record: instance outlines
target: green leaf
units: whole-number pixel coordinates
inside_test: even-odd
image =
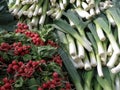
[[[38,85],[36,80],[34,79],[36,78],[34,78],[28,79],[28,83],[27,81],[29,88],[29,90],[37,90]]]
[[[55,55],[56,49],[56,48],[49,45],[47,46],[42,46],[38,47],[38,51],[37,51],[40,56],[43,57],[52,57],[53,55],[54,53]]]
[[[23,78],[21,77],[17,80],[16,81],[14,87],[19,88],[17,87],[22,87],[24,82]]]
[[[60,30],[69,34],[77,40],[89,51],[93,50],[92,49],[91,46],[87,45],[89,44],[85,42],[75,29],[72,28],[69,24],[62,20],[56,20],[52,23],[54,23],[53,26],[59,30]]]
[[[77,18],[79,17],[75,14],[76,13],[70,10],[68,10],[67,13],[62,13],[71,20],[76,26],[77,27],[81,29],[82,30],[86,27],[86,23],[81,20],[83,19]]]
[[[81,79],[76,69],[73,65],[71,61],[72,57],[71,59],[69,55],[68,57],[68,55],[64,48],[62,48],[63,46],[60,48],[58,48],[58,52],[60,55],[63,61],[63,63],[64,63],[67,70],[69,74],[70,75],[73,82],[75,84],[76,90],[83,90],[83,87],[82,87],[80,79]]]
[[[104,77],[106,78],[99,77],[97,74],[96,78],[98,82],[102,87],[103,88],[105,89],[103,90],[114,90],[112,87],[111,83],[108,78]],[[108,71],[104,71],[108,74],[106,75],[110,74],[106,72]],[[106,76],[108,77],[109,77],[109,76]],[[104,74],[105,74],[105,73],[104,72]]]
[[[28,54],[27,54],[23,56],[23,60],[26,61],[33,59],[32,58],[32,56]]]

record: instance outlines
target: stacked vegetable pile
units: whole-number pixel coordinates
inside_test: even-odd
[[[56,36],[55,38],[58,38],[60,42],[59,41],[60,48],[58,48],[58,51],[61,56],[67,70],[70,75],[77,90],[119,90],[120,86],[120,78],[119,74],[120,70],[120,59],[119,61],[120,51],[120,19],[119,17],[120,13],[119,0],[57,0],[44,0],[46,1],[40,0],[19,0],[15,2],[9,2],[9,9],[16,17],[20,19],[20,21],[25,22],[32,28],[37,28],[42,25],[49,24],[54,28]]]
[[[68,81],[68,77],[66,72],[64,71],[63,66],[62,60],[60,56],[57,52],[58,45],[54,42],[54,39],[52,39],[52,28],[46,26],[45,28],[42,28],[41,33],[37,31],[33,31],[29,30],[28,26],[24,24],[20,23],[19,22],[18,27],[14,32],[10,32],[2,31],[0,33],[0,73],[1,71],[0,78],[0,90],[55,90],[53,89],[60,90],[69,90],[72,88],[70,82]]]
[[[20,19],[23,19],[20,21],[24,22],[25,21],[27,22],[29,26],[34,27],[38,26],[39,25],[43,25],[47,17],[45,16],[49,16],[53,18],[58,19],[61,17],[62,13],[65,8],[67,4],[67,0],[57,0],[59,1],[53,0],[44,0],[46,1],[42,0],[14,0],[16,1],[12,0],[13,1],[9,3],[10,12],[12,12],[12,14],[16,16]]]

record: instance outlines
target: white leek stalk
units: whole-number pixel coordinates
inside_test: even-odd
[[[48,16],[54,13],[54,8],[51,8],[50,10],[46,12]]]
[[[84,59],[85,57],[85,52],[83,47],[79,41],[77,40],[76,42],[77,44],[78,56],[80,59]]]
[[[71,60],[75,68],[79,68],[78,64],[74,62],[74,58],[75,60],[76,56],[71,56],[73,60]]]
[[[100,8],[96,6],[95,10],[96,14],[100,14]]]
[[[99,26],[103,29],[107,36],[111,44],[114,51],[119,55],[120,53],[120,49],[115,39],[115,38],[110,30],[108,23],[105,23],[108,21],[105,22],[103,18],[101,17],[97,18],[95,21],[95,23],[100,25]]]
[[[32,4],[29,9],[31,11],[33,11],[35,8],[36,4]]]
[[[84,63],[83,63],[82,59],[81,59],[77,56],[75,56],[74,61],[78,66],[78,68],[82,69],[84,67]]]
[[[37,4],[34,11],[33,16],[37,16],[40,6]]]
[[[37,26],[39,19],[38,17],[33,17],[31,21],[31,25],[33,26]]]
[[[48,7],[49,3],[48,5],[49,1],[47,0],[45,1],[44,2],[42,12],[41,19],[40,17],[39,24],[42,25],[43,25],[45,21],[46,15],[46,14]]]
[[[38,0],[35,0],[32,2],[37,3],[38,3]]]
[[[90,3],[92,1],[90,0],[86,0],[87,3]]]
[[[28,2],[25,1],[22,1],[21,4],[24,5]],[[16,1],[17,1],[18,0],[16,0]]]
[[[87,70],[91,70],[92,68],[89,60],[87,55],[86,54],[84,61],[84,69]]]
[[[91,0],[89,4],[89,7],[92,8],[95,6],[95,0]]]
[[[51,15],[54,19],[56,17],[59,12],[59,9],[58,9]]]
[[[74,0],[70,0],[70,3],[74,3],[76,1]]]
[[[33,11],[29,11],[28,16],[27,14],[28,18],[31,18],[33,15]]]
[[[90,62],[92,67],[98,66],[97,65],[97,61],[95,55],[93,51],[92,51],[89,53],[90,57]]]
[[[101,27],[96,23],[95,22],[96,27],[96,31],[98,36],[101,41],[105,41],[106,38]]]
[[[38,15],[41,15],[42,13],[42,7],[40,7],[38,11]]]
[[[55,19],[58,19],[62,16],[62,12],[64,11],[60,10],[56,16]]]
[[[120,62],[116,67],[112,68],[111,71],[113,74],[119,73],[120,71]]]
[[[25,12],[29,7],[29,5],[24,5],[19,11],[17,14],[19,18],[22,16],[23,12]],[[29,13],[25,14],[25,15],[29,15],[27,14]]]
[[[113,35],[111,34],[109,34],[108,37],[112,46],[113,50],[118,54],[120,54],[120,50],[118,45]]]
[[[14,9],[12,13],[12,14],[17,15],[17,14],[21,8],[21,5],[20,5]]]
[[[107,64],[108,67],[110,68],[114,67],[115,64],[118,59],[118,54],[114,51]]]
[[[106,12],[106,15],[110,23],[114,26],[115,26],[115,22],[113,18],[110,13]]]
[[[90,18],[90,14],[86,11],[80,8],[76,8],[75,10],[78,14],[80,16],[83,18],[87,18],[86,19]]]
[[[68,5],[67,4],[67,0],[62,0],[64,6]]]
[[[95,15],[95,11],[92,7],[90,10],[90,15],[93,16]]]
[[[75,42],[73,38],[74,37],[72,37],[68,34],[67,33],[67,38],[69,45],[69,52],[71,56],[76,56],[77,54],[76,49]]]
[[[105,53],[104,47],[103,46],[101,42],[97,42],[98,49],[98,53],[100,57],[104,55]]]
[[[81,0],[76,0],[76,6],[79,7],[81,6]]]
[[[99,77],[103,77],[104,75],[103,74],[101,61],[99,55],[98,54],[96,55],[97,61],[97,70]]]
[[[106,65],[107,59],[107,52],[105,50],[105,53],[100,56],[102,57],[100,57],[103,65]]]
[[[18,6],[20,5],[20,0],[16,0],[15,5]]]
[[[13,5],[11,6],[9,6],[9,12],[11,12],[16,8],[19,6]]]
[[[112,55],[113,51],[112,45],[110,43],[107,50],[107,55],[110,56]]]
[[[89,7],[87,3],[86,2],[82,2],[82,6],[85,11],[88,11],[89,9]]]
[[[62,0],[59,0],[59,5],[62,11],[63,10],[65,9],[65,8],[62,2]]]
[[[39,22],[40,25],[43,25],[45,21],[46,15],[44,14],[45,15],[41,15]]]
[[[56,3],[56,0],[50,0],[51,3]]]

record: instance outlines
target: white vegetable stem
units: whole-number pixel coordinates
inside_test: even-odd
[[[29,9],[29,10],[33,11],[35,9],[36,5],[37,4],[32,4]]]
[[[63,10],[65,9],[65,8],[62,2],[62,0],[59,0],[59,5],[62,11]]]
[[[92,68],[89,60],[87,55],[86,54],[84,61],[83,59],[84,63],[84,69],[87,70],[91,70]]]
[[[112,46],[112,47],[116,53],[116,54],[120,54],[120,50],[118,45],[113,35],[111,33],[107,35],[109,39]]]
[[[90,10],[90,15],[93,16],[95,15],[95,11],[92,7]]]
[[[105,41],[106,38],[101,27],[96,23],[95,22],[96,27],[96,31],[98,36],[101,41]]]
[[[89,7],[92,8],[95,6],[95,0],[90,0]]]
[[[48,15],[52,15],[50,14],[54,13],[54,8],[53,8],[46,12],[47,14]]]
[[[44,15],[41,15],[39,22],[40,25],[43,25],[45,21],[46,15],[47,14],[42,14]]]
[[[27,16],[29,17],[27,18],[31,18],[33,15],[33,11],[29,11]]]
[[[62,0],[64,6],[68,5],[67,4],[67,0]]]
[[[86,2],[82,2],[82,6],[85,11],[88,11],[89,9],[89,7],[87,3]]]
[[[15,5],[18,6],[20,5],[20,0],[16,0]]]
[[[74,58],[75,60],[76,56],[71,56],[73,60],[71,60],[75,68],[79,68],[78,64],[74,62]]]
[[[17,15],[17,14],[19,11],[21,7],[21,5],[20,5],[14,9],[12,13],[12,14]]]
[[[40,6],[37,4],[34,11],[33,16],[37,16]]]
[[[99,76],[101,77],[105,76],[103,74],[101,61],[99,56],[100,55],[96,54],[97,62],[97,71]]]
[[[106,12],[106,15],[110,23],[114,26],[115,26],[115,22],[113,18],[110,13]]]
[[[98,53],[100,57],[104,55],[105,53],[104,47],[103,47],[102,43],[98,41],[97,43],[98,49]]]
[[[84,48],[78,40],[76,42],[77,44],[78,56],[80,59],[84,59],[85,57],[85,52]]]
[[[118,54],[114,51],[107,64],[108,67],[110,68],[114,67],[115,64],[118,59]]]
[[[84,63],[83,63],[82,59],[81,59],[76,55],[74,59],[74,62],[77,64],[78,68],[82,69],[84,67]]]
[[[100,10],[98,6],[95,8],[95,10],[96,14],[100,14]]]
[[[110,43],[107,50],[107,55],[110,56],[112,55],[113,51],[112,45]]]
[[[97,65],[97,61],[95,55],[93,51],[92,51],[89,53],[90,57],[90,62],[92,67],[98,66]]]
[[[70,0],[70,3],[74,3],[76,1],[74,0]]]
[[[115,74],[119,72],[120,72],[120,62],[116,67],[112,68],[111,71],[114,75]]]
[[[76,56],[77,54],[76,49],[75,42],[73,38],[73,37],[68,34],[67,35],[66,34],[69,45],[69,52],[71,56]]]
[[[60,10],[56,16],[55,18],[56,20],[60,18],[62,16],[62,12],[64,11]]]
[[[92,1],[90,0],[86,0],[87,3],[90,3]]]
[[[81,1],[80,0],[76,0],[76,6],[79,7],[81,6]]]
[[[38,15],[41,15],[42,13],[42,7],[40,7],[38,11]]]
[[[86,11],[80,8],[76,8],[75,10],[78,14],[80,16],[83,18],[84,18],[88,19],[90,16],[90,14]]]
[[[39,17],[33,17],[31,23],[32,26],[37,26],[39,21]]]

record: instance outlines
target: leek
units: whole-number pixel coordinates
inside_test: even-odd
[[[69,24],[62,20],[58,20],[54,21],[53,25],[55,28],[59,28],[58,29],[63,31],[64,32],[68,33],[81,43],[88,51],[91,51],[92,49],[92,47],[88,45],[89,44],[85,42],[75,30],[71,27],[70,26]]]
[[[67,33],[67,38],[69,46],[69,52],[71,56],[76,56],[77,54],[75,42],[73,38],[74,37],[72,37],[68,34]]]
[[[118,56],[120,54],[120,50],[118,45],[112,33],[111,32],[111,28],[110,30],[108,23],[107,25],[107,21],[105,21],[102,17],[98,17],[100,18],[97,18],[94,22],[97,24],[103,29],[107,36],[113,48],[113,49],[117,54]]]

